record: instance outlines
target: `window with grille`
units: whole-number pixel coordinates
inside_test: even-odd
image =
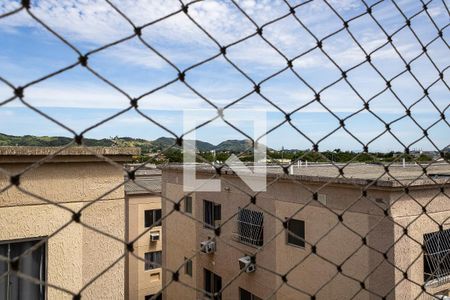
[[[256,246],[262,246],[264,242],[263,237],[263,226],[264,216],[262,212],[254,211],[249,209],[245,209],[241,208],[243,209],[239,209],[237,217],[237,238],[240,242]]]
[[[287,225],[288,232],[287,233],[287,244],[301,247],[305,247],[305,222],[302,220],[293,219],[289,219]]]
[[[242,288],[239,288],[239,300],[260,300],[262,299],[256,296],[250,292]]]
[[[192,197],[190,196],[186,196],[184,197],[185,211],[187,213],[192,213]]]
[[[204,269],[204,287],[205,293],[206,291],[205,296],[207,299],[220,300],[221,296],[220,292],[222,288],[222,278],[216,274],[206,269]]]
[[[145,253],[144,257],[145,261],[145,270],[150,270],[160,268],[162,263],[162,251],[157,251],[153,252],[149,252]]]
[[[431,282],[444,283],[450,281],[450,229],[446,230],[430,233],[424,235],[424,282]]]
[[[204,221],[205,227],[215,229],[218,225],[218,223],[221,219],[221,205],[207,200],[204,200]]]
[[[0,243],[0,255],[9,259],[13,259],[21,255],[19,267],[19,270],[23,275],[28,276],[40,281],[41,283],[46,280],[46,243],[43,244],[29,254],[23,255],[25,251],[36,245],[40,240],[34,240],[32,241],[27,241]],[[0,275],[3,275],[0,281],[0,299],[12,300],[17,299],[42,300],[46,299],[46,288],[44,284],[35,283],[22,277],[17,276],[12,272],[10,272],[10,265],[6,262],[0,260]]]
[[[161,209],[154,209],[152,210],[145,210],[144,215],[145,222],[145,227],[158,226],[162,225],[161,224],[160,220],[162,214]]]

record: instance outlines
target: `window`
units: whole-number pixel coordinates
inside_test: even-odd
[[[430,233],[424,235],[424,244],[425,248],[424,253],[424,282],[437,281],[438,283],[442,283],[450,281],[449,274],[450,276],[450,229],[446,230]]]
[[[291,219],[288,220],[287,229],[288,229],[287,236],[287,244],[293,245],[301,247],[305,247],[305,224],[303,220]]]
[[[242,288],[239,288],[239,300],[260,300],[262,299],[258,297],[246,290]]]
[[[185,274],[186,274],[192,277],[192,260],[185,257],[184,259],[185,261],[184,270],[185,268]]]
[[[238,241],[248,244],[258,246],[263,246],[263,224],[264,218],[263,213],[247,209],[239,209],[237,217],[238,221],[237,231]]]
[[[190,196],[186,196],[184,197],[185,211],[187,213],[192,213],[192,197]]]
[[[219,293],[222,288],[222,281],[221,277],[206,269],[204,269],[204,290],[209,293],[204,296],[209,299],[220,300],[221,298],[221,294]]]
[[[4,278],[0,279],[0,299],[10,300],[15,299],[40,300],[46,299],[46,290],[45,285],[32,283],[31,281],[18,277],[11,273],[7,273],[9,269],[9,264],[5,262],[0,261],[0,274],[6,274]],[[42,282],[46,280],[46,244],[43,244],[30,253],[21,257],[19,267],[19,271]],[[4,243],[0,242],[0,255],[11,259],[22,255],[25,251],[38,243],[39,239],[32,241],[28,241]]]
[[[204,200],[204,219],[205,227],[211,228],[213,229],[218,226],[217,221],[221,221],[221,205],[210,201]]]
[[[157,296],[155,295],[147,295],[145,296],[145,300],[162,300],[162,294],[158,294]]]
[[[161,209],[155,209],[153,210],[145,210],[144,214],[145,220],[145,227],[150,227],[154,225],[156,226],[160,226],[161,224],[160,220],[161,218]]]
[[[145,270],[150,270],[160,268],[162,263],[162,251],[157,251],[153,252],[149,252],[145,253]]]

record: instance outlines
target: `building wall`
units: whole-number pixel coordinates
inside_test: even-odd
[[[395,262],[400,268],[395,273],[395,278],[401,288],[395,290],[396,299],[410,299],[418,297],[418,299],[431,299],[431,296],[422,292],[421,286],[424,282],[423,270],[424,268],[424,262],[422,253],[423,235],[425,234],[439,231],[439,225],[442,225],[444,230],[450,228],[450,204],[446,195],[440,192],[441,186],[438,186],[419,189],[415,188],[410,188],[409,195],[400,190],[392,194],[391,200],[392,206],[391,211],[394,218],[395,226]],[[437,284],[426,285],[426,291],[431,294],[438,294],[449,295],[450,283],[436,285]],[[408,280],[404,280],[404,270],[408,275]],[[404,228],[407,228],[407,232],[410,237],[405,236]],[[426,215],[423,210],[424,206],[426,210]]]
[[[336,210],[330,211],[326,208],[309,204],[303,207],[295,204],[277,201],[277,216],[291,216],[296,210],[301,209],[293,218],[305,220],[305,240],[309,243],[303,248],[287,244],[287,234],[283,232],[276,238],[277,248],[277,273],[282,274],[288,273],[287,279],[290,286],[283,286],[277,294],[280,299],[310,299],[310,294],[317,294],[318,299],[349,299],[356,295],[358,299],[378,299],[380,298],[361,289],[359,281],[364,281],[368,289],[375,290],[381,294],[386,293],[392,288],[393,270],[387,263],[383,263],[384,259],[380,254],[368,247],[363,246],[361,236],[366,236],[368,246],[377,249],[386,249],[392,239],[392,226],[387,222],[383,222],[381,216],[373,216],[359,212],[348,211],[344,213],[344,225],[339,222],[335,213],[342,214],[343,210]],[[311,254],[311,245],[316,245],[317,255]],[[328,203],[331,203],[334,194],[327,194]],[[284,230],[280,222],[277,226],[277,232]],[[341,266],[343,273],[338,273],[337,266]],[[367,278],[365,277],[373,271],[372,275]],[[282,283],[279,278],[277,285]],[[354,230],[356,232],[349,230],[346,226]]]
[[[81,221],[85,224],[119,239],[124,240],[124,191],[122,187],[115,188],[123,181],[123,171],[104,162],[67,162],[63,163],[47,163],[24,174],[21,179],[20,191],[14,186],[0,194],[0,241],[39,237],[49,237],[47,247],[47,274],[49,283],[76,293],[83,289],[82,293],[83,299],[124,299],[124,248],[123,243],[107,237],[79,224],[72,222],[55,234],[57,230],[71,221],[72,215],[69,211],[30,196],[29,193],[57,203],[63,207],[76,211],[93,200],[102,198],[82,211]],[[73,299],[70,295],[48,286],[48,299]],[[13,164],[1,163],[0,168],[14,173],[24,169],[28,165],[17,163]],[[10,179],[0,174],[0,186],[6,186]],[[99,278],[95,277],[105,271]]]
[[[169,217],[163,220],[162,225],[163,234],[164,238],[163,243],[163,265],[167,268],[163,274],[163,287],[170,282],[170,287],[164,291],[164,299],[182,299],[196,299],[196,293],[195,289],[199,278],[200,271],[198,267],[198,257],[193,258],[193,276],[185,275],[183,266],[185,257],[189,258],[195,254],[200,242],[196,234],[197,230],[197,223],[190,218],[183,215],[179,211],[174,211]],[[169,199],[174,199],[181,200],[184,194],[180,185],[165,181],[168,179],[163,171],[162,186],[162,194]],[[162,205],[162,215],[165,216],[173,210],[173,203],[163,198]],[[187,286],[181,284],[175,281],[171,282],[173,273],[180,268],[180,281],[184,282]],[[198,207],[194,205],[198,201],[195,195],[193,197],[193,217],[200,213]],[[184,205],[181,203],[181,210],[184,214]]]
[[[231,285],[223,292],[223,299],[239,299],[238,291],[240,286],[264,298],[269,295],[275,283],[276,277],[271,273],[260,268],[255,273],[242,273],[238,278],[234,279],[236,275],[240,273],[238,259],[247,255],[251,255],[257,251],[256,247],[247,245],[236,241],[237,236],[236,231],[236,214],[239,207],[245,207],[249,202],[249,196],[239,192],[230,187],[229,191],[226,191],[227,185],[222,184],[223,191],[220,193],[195,193],[196,199],[195,205],[197,213],[195,216],[197,220],[203,220],[203,200],[209,200],[221,205],[222,221],[220,239],[216,241],[217,251],[213,254],[206,254],[200,253],[197,263],[197,275],[199,279],[197,282],[197,287],[203,290],[203,268],[206,268],[222,277],[222,281],[223,287],[231,281]],[[261,265],[270,270],[276,270],[276,260],[273,259],[276,249],[276,243],[268,243],[256,257],[256,262]],[[265,242],[271,237],[275,235],[275,219],[264,213],[264,230]],[[199,249],[200,242],[208,239],[208,237],[214,238],[214,231],[204,227],[201,223],[196,223],[198,240],[195,250]],[[275,211],[275,202],[271,201],[264,201],[261,197],[261,201],[257,204],[267,211]],[[246,208],[261,211],[260,209],[251,205]],[[199,293],[198,298],[203,294]]]
[[[161,209],[161,197],[157,196],[143,195],[136,195],[130,194],[127,196],[128,210],[128,224],[129,240],[133,240],[141,236],[134,245],[135,253],[139,258],[144,259],[146,252],[161,251],[162,249],[163,238],[161,226],[156,226],[151,229],[145,228],[144,210]],[[154,269],[146,271],[144,267],[144,261],[137,258],[130,254],[128,257],[128,273],[129,299],[143,300],[146,295],[152,295],[156,294],[161,290],[162,274],[161,268]],[[160,240],[155,242],[150,242],[150,232],[160,232]]]
[[[195,276],[191,279],[181,275],[180,280],[189,284],[198,289],[203,290],[203,267],[222,277],[223,287],[232,281],[223,294],[223,299],[237,299],[239,286],[264,299],[276,292],[276,299],[310,299],[310,294],[317,294],[322,299],[337,299],[350,298],[355,295],[359,299],[378,299],[379,297],[361,289],[358,280],[365,280],[366,287],[386,293],[393,288],[394,271],[391,265],[386,263],[382,254],[393,244],[393,223],[385,220],[384,212],[390,199],[388,192],[381,190],[369,190],[367,198],[361,196],[361,190],[358,186],[344,185],[323,187],[319,192],[327,196],[326,207],[312,200],[312,195],[308,190],[317,190],[319,186],[313,183],[297,184],[291,181],[282,180],[270,186],[268,191],[258,195],[257,204],[264,211],[264,245],[261,250],[235,241],[236,216],[238,208],[249,204],[250,197],[238,189],[247,189],[240,180],[233,176],[224,176],[228,182],[222,181],[222,192],[218,193],[195,192],[193,197],[194,215],[197,220],[203,220],[203,199],[209,200],[222,204],[222,224],[220,237],[217,241],[217,252],[212,255],[198,253],[194,262]],[[166,245],[171,245],[171,249],[164,249],[164,262],[169,269],[176,270],[183,263],[183,257],[194,254],[199,251],[200,242],[209,238],[214,238],[214,232],[178,212],[174,212],[163,224]],[[304,249],[288,245],[282,223],[285,217],[291,216],[298,210],[294,217],[305,221],[306,240],[317,247],[317,255],[311,255],[311,248],[308,244]],[[163,171],[163,194],[171,199],[179,199],[183,196],[182,185],[182,174],[176,170]],[[173,281],[167,291],[167,299],[177,299],[182,295],[187,299],[196,299],[203,297],[200,291],[193,295],[193,290]],[[257,272],[251,274],[243,273],[236,277],[239,273],[238,258],[256,253]],[[282,282],[280,277],[273,273],[285,274],[295,265],[299,265],[289,272],[287,277],[290,287]],[[163,214],[169,213],[173,207],[171,203],[163,201]],[[353,232],[340,223],[337,216],[345,211],[344,222]],[[163,284],[170,282],[171,274],[165,273]],[[344,276],[338,273],[335,265],[342,265]],[[363,246],[361,236],[367,236],[367,246]],[[250,203],[249,209],[261,210]],[[373,273],[369,278],[364,278],[368,273]],[[319,257],[326,257],[331,263]],[[389,259],[393,260],[390,252]]]

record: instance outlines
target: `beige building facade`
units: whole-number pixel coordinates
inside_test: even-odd
[[[16,299],[19,292],[21,299],[73,299],[72,294],[80,294],[83,299],[124,299],[125,272],[124,265],[125,248],[122,242],[125,238],[125,209],[122,164],[131,160],[132,155],[140,154],[138,148],[68,148],[48,160],[43,160],[56,152],[57,148],[21,147],[0,147],[0,229],[0,284],[0,299]],[[39,282],[33,283],[15,275],[15,269]],[[37,161],[41,161],[40,165],[25,172],[19,177],[10,176],[21,173]],[[19,264],[8,264],[3,259],[13,259],[21,254]],[[98,157],[98,154],[117,163],[113,165]],[[29,255],[25,255],[30,249],[34,250]]]
[[[126,197],[127,219],[127,232],[129,241],[135,241],[133,254],[128,254],[126,264],[127,268],[126,291],[126,299],[141,300],[156,299],[161,299],[162,295],[160,293],[162,284],[162,270],[160,266],[162,262],[162,243],[163,239],[162,230],[160,225],[161,213],[161,198],[160,194],[161,186],[161,171],[154,168],[141,167],[135,174],[135,180],[127,183],[125,187]]]
[[[391,167],[391,176],[384,174],[384,166],[356,165],[347,166],[354,176],[337,179],[338,171],[335,167],[318,167],[298,168],[288,176],[271,169],[267,176],[268,182],[275,181],[252,202],[251,191],[231,170],[221,175],[221,192],[196,192],[190,195],[192,204],[191,212],[185,212],[182,167],[170,166],[163,170],[162,196],[175,200],[181,200],[180,210],[173,212],[174,204],[163,200],[163,215],[172,212],[170,217],[163,220],[163,266],[169,270],[163,273],[163,285],[171,284],[165,291],[165,299],[309,299],[313,296],[317,299],[432,299],[432,295],[448,295],[450,268],[445,254],[450,254],[449,232],[450,202],[447,195],[449,167],[444,165],[429,168],[432,179],[424,175],[419,166],[407,168]],[[198,179],[211,178],[216,171],[204,169],[197,172]],[[201,250],[201,245],[214,240],[214,250],[209,253]],[[239,264],[249,260],[256,270],[245,272],[247,264]],[[190,269],[184,266],[192,262]],[[439,257],[434,256],[438,253],[445,253]]]

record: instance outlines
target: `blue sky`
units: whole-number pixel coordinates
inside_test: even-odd
[[[25,89],[25,101],[78,132],[129,106],[129,99],[98,79],[80,65],[70,70]],[[28,16],[24,10],[17,14],[0,20],[0,76],[17,87],[76,62],[79,56]],[[132,34],[133,28],[104,1],[75,1],[33,0],[32,12],[84,53]],[[175,78],[178,72],[135,38],[90,56],[88,65],[133,97],[137,97]],[[181,12],[143,30],[143,39],[182,70],[218,53],[218,47]],[[200,93],[216,105],[222,107],[250,92],[254,85],[238,72],[221,56],[186,73],[186,81]],[[253,33],[256,27],[230,2],[209,0],[190,5],[189,14],[198,22],[222,45],[227,45]],[[182,134],[182,110],[209,109],[209,105],[179,81],[140,100],[139,107],[146,114],[178,134]],[[338,120],[317,103],[312,103],[292,115],[292,123],[312,140],[319,143],[321,149],[362,149],[361,145],[342,129],[321,140],[339,126]],[[449,90],[428,58],[424,54],[411,64],[412,72],[425,87],[438,80],[428,91],[436,107],[426,98],[411,108],[412,116],[424,129],[439,120],[441,111],[449,119]],[[259,37],[255,36],[228,49],[226,56],[256,82],[284,68],[286,60]],[[17,135],[29,134],[72,136],[69,132],[25,107],[17,99],[0,107],[0,132]],[[262,94],[286,112],[295,110],[313,99],[315,94],[290,71],[286,71],[260,85]],[[291,15],[264,28],[263,36],[287,57],[292,58],[315,46],[315,40]],[[101,138],[118,135],[150,139],[170,135],[132,110],[86,133],[87,137]],[[340,71],[317,49],[294,61],[294,70],[315,89],[319,90],[340,78]],[[322,0],[316,0],[296,8],[296,16],[320,39],[341,28],[343,24]],[[179,1],[146,1],[112,1],[138,26],[179,10]],[[342,31],[323,42],[323,49],[345,70],[363,61],[366,56],[351,39],[347,32]],[[363,107],[363,103],[343,80],[321,93],[322,102],[341,118],[350,115]],[[385,83],[370,65],[366,63],[348,72],[348,80],[365,100],[385,89]],[[368,53],[386,44],[386,37],[368,15],[350,22],[349,30]],[[259,26],[290,11],[283,1],[241,1],[236,1]],[[346,121],[346,128],[366,144],[384,131],[384,124],[364,110]],[[276,148],[309,148],[312,144],[287,124],[267,135],[267,145]],[[372,62],[387,79],[405,70],[404,64],[390,45],[386,45],[372,54]],[[388,123],[404,115],[404,108],[389,90],[370,101],[370,109]],[[269,129],[283,121],[285,116],[255,93],[236,104],[233,109],[249,111],[265,111]],[[392,1],[385,1],[373,7],[373,15],[390,35],[405,24],[405,20]],[[422,89],[408,72],[392,80],[392,89],[407,107],[423,96]],[[407,27],[393,36],[393,43],[407,62],[420,54],[422,46]],[[227,139],[243,139],[242,135],[219,121],[198,131],[197,138],[214,143]],[[448,81],[450,52],[443,40],[439,38],[429,46],[427,52]],[[421,138],[422,132],[411,119],[405,118],[391,126],[393,132],[406,146]],[[412,20],[411,27],[424,45],[437,36],[437,31],[427,14],[421,13]],[[366,10],[361,0],[328,1],[344,19],[350,19]],[[428,130],[430,139],[441,149],[449,144],[450,130],[449,124],[442,120]],[[434,0],[428,6],[428,11],[439,29],[449,24],[449,15],[442,1]],[[387,133],[369,145],[372,151],[402,150],[403,146]],[[394,1],[408,18],[421,10],[421,1]],[[0,2],[0,13],[10,11],[19,6],[17,1]],[[12,89],[0,82],[0,102],[12,96]],[[435,149],[428,140],[422,139],[410,148]],[[443,32],[443,39],[448,43],[450,30],[447,26]],[[251,126],[242,125],[242,130],[251,133]],[[288,1],[293,6],[303,1]],[[369,6],[376,1],[365,1]]]

